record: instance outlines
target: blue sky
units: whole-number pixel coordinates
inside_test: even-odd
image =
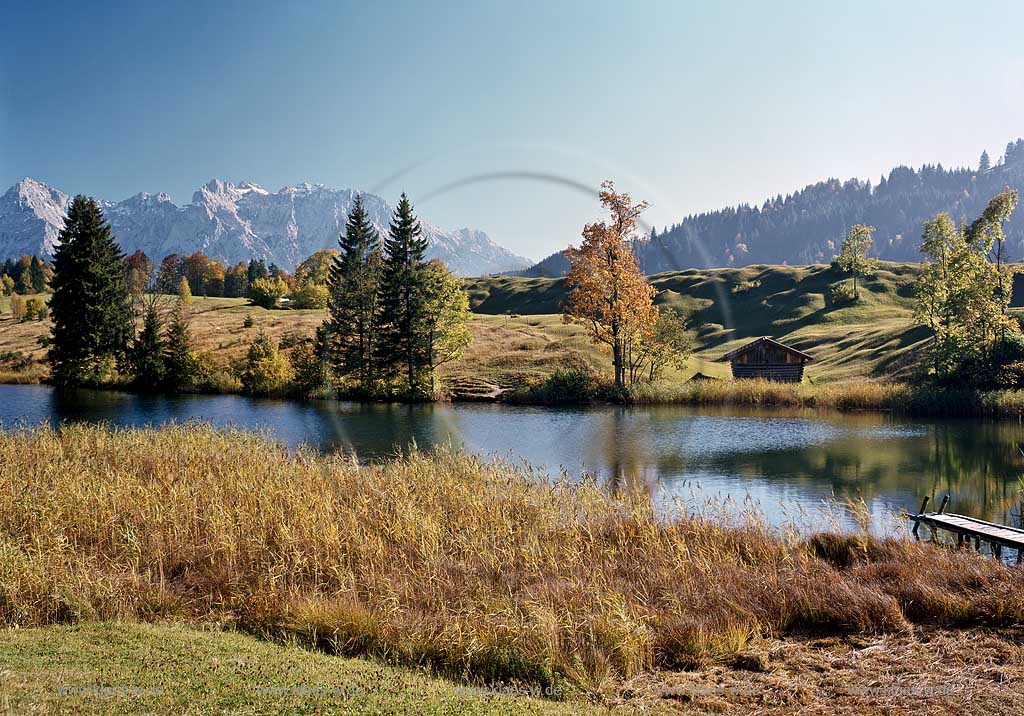
[[[595,200],[573,186],[595,187],[606,177],[652,204],[646,219],[659,227],[694,212],[783,193],[829,176],[873,178],[895,164],[974,164],[983,147],[996,159],[1009,139],[1024,135],[1024,2],[598,2],[582,3],[273,2],[9,4],[0,33],[0,186],[30,175],[70,192],[120,200],[138,191],[165,191],[181,204],[209,177],[257,182],[273,189],[305,180],[374,191],[392,201],[405,189],[424,218],[450,228],[476,226],[519,253],[538,258],[577,240],[582,224],[600,214]]]

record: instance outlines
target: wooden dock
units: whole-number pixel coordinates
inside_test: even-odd
[[[926,524],[931,528],[934,536],[936,530],[940,529],[957,534],[957,547],[962,548],[973,540],[975,549],[980,551],[982,542],[989,543],[994,557],[1001,558],[1003,548],[1016,549],[1016,563],[1021,564],[1024,559],[1024,530],[994,523],[959,514],[945,513],[950,497],[945,495],[938,511],[929,513],[925,512],[930,498],[925,497],[918,514],[909,517],[915,522],[912,531],[916,539],[920,539],[919,530],[921,524]]]

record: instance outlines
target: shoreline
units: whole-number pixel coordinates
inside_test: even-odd
[[[525,390],[504,389],[498,395],[460,394],[429,400],[405,400],[398,398],[373,400],[340,394],[299,396],[294,394],[252,395],[239,390],[195,389],[172,393],[136,390],[129,384],[114,384],[81,386],[88,390],[113,391],[136,395],[232,395],[251,398],[281,400],[299,403],[318,400],[371,404],[471,404],[476,403],[557,408],[589,405],[723,407],[794,409],[825,413],[829,412],[850,413],[863,412],[925,418],[959,418],[1001,421],[1024,420],[1024,391],[1003,390],[989,391],[911,385],[907,383],[883,383],[867,380],[846,383],[798,384],[774,383],[760,380],[740,381],[713,380],[627,388],[625,394],[616,395],[599,388],[588,394],[553,400],[545,398],[542,385]],[[47,380],[32,376],[0,373],[0,385],[42,385],[53,387]]]

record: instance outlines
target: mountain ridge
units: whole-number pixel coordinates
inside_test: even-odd
[[[850,226],[861,223],[877,227],[871,256],[893,262],[920,261],[919,247],[922,224],[944,210],[956,220],[976,218],[991,198],[1005,188],[1024,189],[1024,139],[1008,143],[1005,154],[996,165],[984,170],[963,167],[946,170],[939,163],[915,169],[897,165],[874,186],[870,180],[829,178],[790,193],[767,198],[761,205],[741,204],[689,215],[678,222],[633,243],[642,270],[647,274],[689,269],[734,268],[755,265],[828,263],[837,252]],[[1024,208],[1020,206],[1006,226],[1007,248],[1013,261],[1024,259]],[[560,250],[526,270],[509,273],[531,277],[558,277],[568,271],[568,261]]]
[[[307,182],[286,186],[275,192],[249,180],[234,184],[214,177],[194,191],[191,203],[179,206],[165,193],[140,192],[120,201],[98,200],[120,246],[128,253],[140,248],[156,262],[170,253],[189,254],[199,251],[230,264],[259,257],[289,270],[317,250],[336,247],[356,191]],[[53,257],[71,196],[43,182],[26,176],[0,196],[0,259],[26,254]],[[424,234],[429,244],[427,257],[444,261],[456,274],[480,275],[524,268],[532,263],[493,242],[484,231],[467,227],[447,231],[421,218]],[[363,201],[372,222],[382,235],[386,233],[393,207],[377,195],[363,193]]]

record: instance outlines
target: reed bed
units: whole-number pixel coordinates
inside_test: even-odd
[[[967,389],[870,381],[866,380],[818,384],[803,383],[791,384],[759,380],[725,381],[719,379],[681,383],[664,383],[644,384],[630,387],[625,397],[626,402],[638,404],[675,404],[761,406],[837,410],[874,410],[921,416],[1012,418],[1017,419],[1024,416],[1024,391],[1012,390],[982,391]]]
[[[691,668],[709,660],[729,660],[761,636],[794,633],[906,633],[912,624],[1003,625],[1024,621],[1024,573],[983,557],[895,539],[829,533],[807,539],[777,534],[754,519],[732,528],[707,517],[659,516],[647,494],[612,495],[593,482],[545,481],[528,468],[452,452],[407,454],[380,465],[358,465],[349,457],[288,450],[263,436],[191,426],[129,430],[71,425],[58,431],[45,427],[0,433],[0,623],[23,626],[101,619],[215,621],[273,639],[293,639],[324,650],[419,666],[472,682],[560,683],[591,692],[657,668]]]

